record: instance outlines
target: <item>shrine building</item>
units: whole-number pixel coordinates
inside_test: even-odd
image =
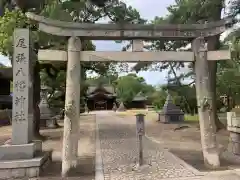
[[[112,110],[114,103],[116,103],[116,93],[114,87],[109,85],[100,85],[96,86],[90,86],[87,91],[87,105],[90,111],[95,110]]]

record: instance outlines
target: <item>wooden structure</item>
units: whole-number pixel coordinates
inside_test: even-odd
[[[101,85],[97,86],[91,86],[88,88],[87,95],[87,102],[88,108],[90,111],[95,110],[112,110],[114,105],[115,102],[116,104],[116,96],[114,88],[112,86],[108,86]]]
[[[212,103],[212,94],[209,89],[210,85],[210,75],[208,67],[208,61],[225,60],[230,59],[230,51],[208,51],[206,44],[211,42],[211,37],[223,33],[229,26],[232,22],[231,19],[226,19],[216,22],[212,22],[204,24],[182,24],[172,25],[166,24],[161,25],[123,24],[89,24],[59,21],[50,19],[30,13],[27,16],[38,23],[39,30],[49,34],[66,37],[70,37],[68,43],[68,47],[67,51],[49,50],[38,51],[38,59],[48,61],[67,61],[66,97],[65,102],[65,111],[63,143],[62,172],[62,176],[66,176],[72,166],[76,166],[77,141],[75,137],[77,133],[79,114],[80,82],[80,62],[88,61],[105,62],[145,62],[176,61],[195,62],[196,81],[196,85],[198,101],[198,111],[200,119],[201,139],[204,159],[207,164],[217,168],[220,164],[219,155],[216,139],[216,130],[214,119],[214,115],[209,116],[209,113],[214,113],[211,109]],[[81,38],[93,40],[133,40],[133,52],[105,52],[81,51]],[[193,52],[177,52],[173,51],[167,52],[162,51],[152,52],[143,52],[143,44],[142,40],[187,40],[192,41],[192,48]]]

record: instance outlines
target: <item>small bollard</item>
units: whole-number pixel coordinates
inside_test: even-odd
[[[89,110],[87,104],[85,104],[84,109],[85,109],[85,113],[89,113]]]
[[[117,106],[115,102],[113,105],[113,111],[116,112],[117,110]]]
[[[145,135],[145,126],[144,119],[145,115],[143,114],[136,114],[136,132],[138,144],[138,164],[139,166],[143,165],[143,152],[142,137],[143,136]]]
[[[158,112],[158,120],[156,120],[160,122],[161,120],[161,114],[162,113]]]

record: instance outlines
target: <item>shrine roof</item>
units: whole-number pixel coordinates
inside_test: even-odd
[[[115,94],[115,90],[113,86],[109,85],[97,85],[95,86],[89,86],[88,91],[87,89],[87,93],[88,95],[93,94],[98,91],[105,91],[107,93],[111,94]]]

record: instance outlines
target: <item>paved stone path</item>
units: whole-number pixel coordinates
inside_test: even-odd
[[[135,128],[135,121],[131,118],[121,118],[116,116],[111,112],[102,112],[97,114],[97,121],[98,131],[97,144],[99,141],[100,147],[97,146],[97,156],[96,175],[96,180],[229,180],[227,179],[236,180],[240,180],[240,176],[237,175],[236,171],[229,171],[218,173],[201,173],[163,148],[157,143],[145,138],[143,140],[144,155],[145,165],[138,169],[136,168],[137,152],[137,146]]]
[[[97,120],[99,131],[99,136],[101,149],[101,153],[103,161],[103,168],[105,180],[136,179],[153,180],[157,180],[167,178],[194,177],[197,175],[198,171],[189,166],[185,163],[177,158],[167,151],[160,148],[158,144],[151,141],[145,138],[143,140],[145,165],[138,170],[135,170],[137,154],[137,146],[135,128],[135,121],[128,119],[124,119],[114,116],[110,114],[97,114]]]

